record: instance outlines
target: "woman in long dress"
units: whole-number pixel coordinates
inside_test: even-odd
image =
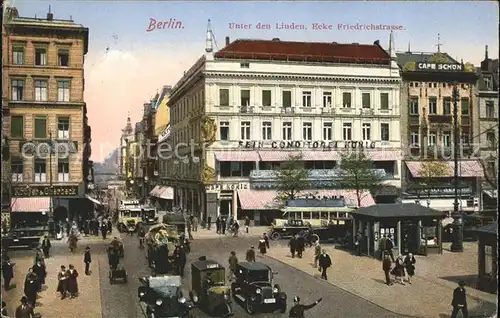
[[[262,237],[259,241],[258,248],[260,252],[261,256],[265,255],[267,251],[267,247],[265,239]]]
[[[415,266],[416,260],[412,253],[410,253],[405,257],[404,262],[405,268],[408,275],[408,279],[407,279],[409,284],[412,284],[411,279],[415,274]]]
[[[55,290],[61,294],[61,299],[63,299],[66,297],[67,287],[67,278],[68,278],[66,269],[64,265],[61,266],[61,271],[59,272],[57,277],[58,279],[58,283],[57,290]]]
[[[404,262],[402,256],[403,255],[399,255],[396,260],[395,262],[395,266],[393,270],[393,272],[397,280],[403,285],[405,285],[403,280],[405,275],[405,269]]]
[[[68,291],[70,295],[70,298],[75,298],[78,292],[78,285],[77,281],[78,273],[74,267],[74,266],[70,264],[69,266],[69,270],[67,271],[68,283]]]

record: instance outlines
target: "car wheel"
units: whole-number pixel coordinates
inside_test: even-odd
[[[251,300],[249,296],[246,300],[245,304],[246,310],[248,314],[253,315],[255,313],[254,306],[254,305]]]
[[[271,235],[271,239],[274,240],[280,240],[281,238],[281,234],[277,232],[273,232]]]
[[[312,243],[319,242],[320,239],[318,235],[317,234],[313,234],[311,239]]]

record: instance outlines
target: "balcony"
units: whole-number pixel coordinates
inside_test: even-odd
[[[409,125],[412,126],[419,126],[420,124],[420,120],[419,115],[410,115],[409,118]]]
[[[239,109],[240,109],[240,113],[253,113],[254,111],[254,107],[252,106],[240,106]]]
[[[432,124],[451,124],[452,122],[452,116],[450,115],[443,115],[429,114],[428,117],[429,123]]]
[[[361,110],[361,114],[364,115],[374,115],[374,110],[370,108],[362,108]]]

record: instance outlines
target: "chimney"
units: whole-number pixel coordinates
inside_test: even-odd
[[[51,12],[51,7],[49,4],[49,12],[47,14],[47,19],[48,21],[52,21],[53,19],[53,14]]]
[[[280,39],[278,38],[273,38],[272,41],[280,41]]]
[[[225,39],[225,44],[227,47],[230,43],[230,37],[226,36]]]

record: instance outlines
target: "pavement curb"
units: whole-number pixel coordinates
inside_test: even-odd
[[[312,275],[304,270],[290,265],[283,261],[275,257],[267,255],[265,255],[265,256],[294,269],[295,270],[300,271],[306,274],[315,278],[319,281],[323,283],[328,283],[326,284],[332,285],[352,295],[360,298],[380,308],[402,317],[413,318],[425,318],[420,316],[415,316],[404,314],[391,310],[380,305],[352,291],[337,285],[332,282],[319,279],[316,276]]]

